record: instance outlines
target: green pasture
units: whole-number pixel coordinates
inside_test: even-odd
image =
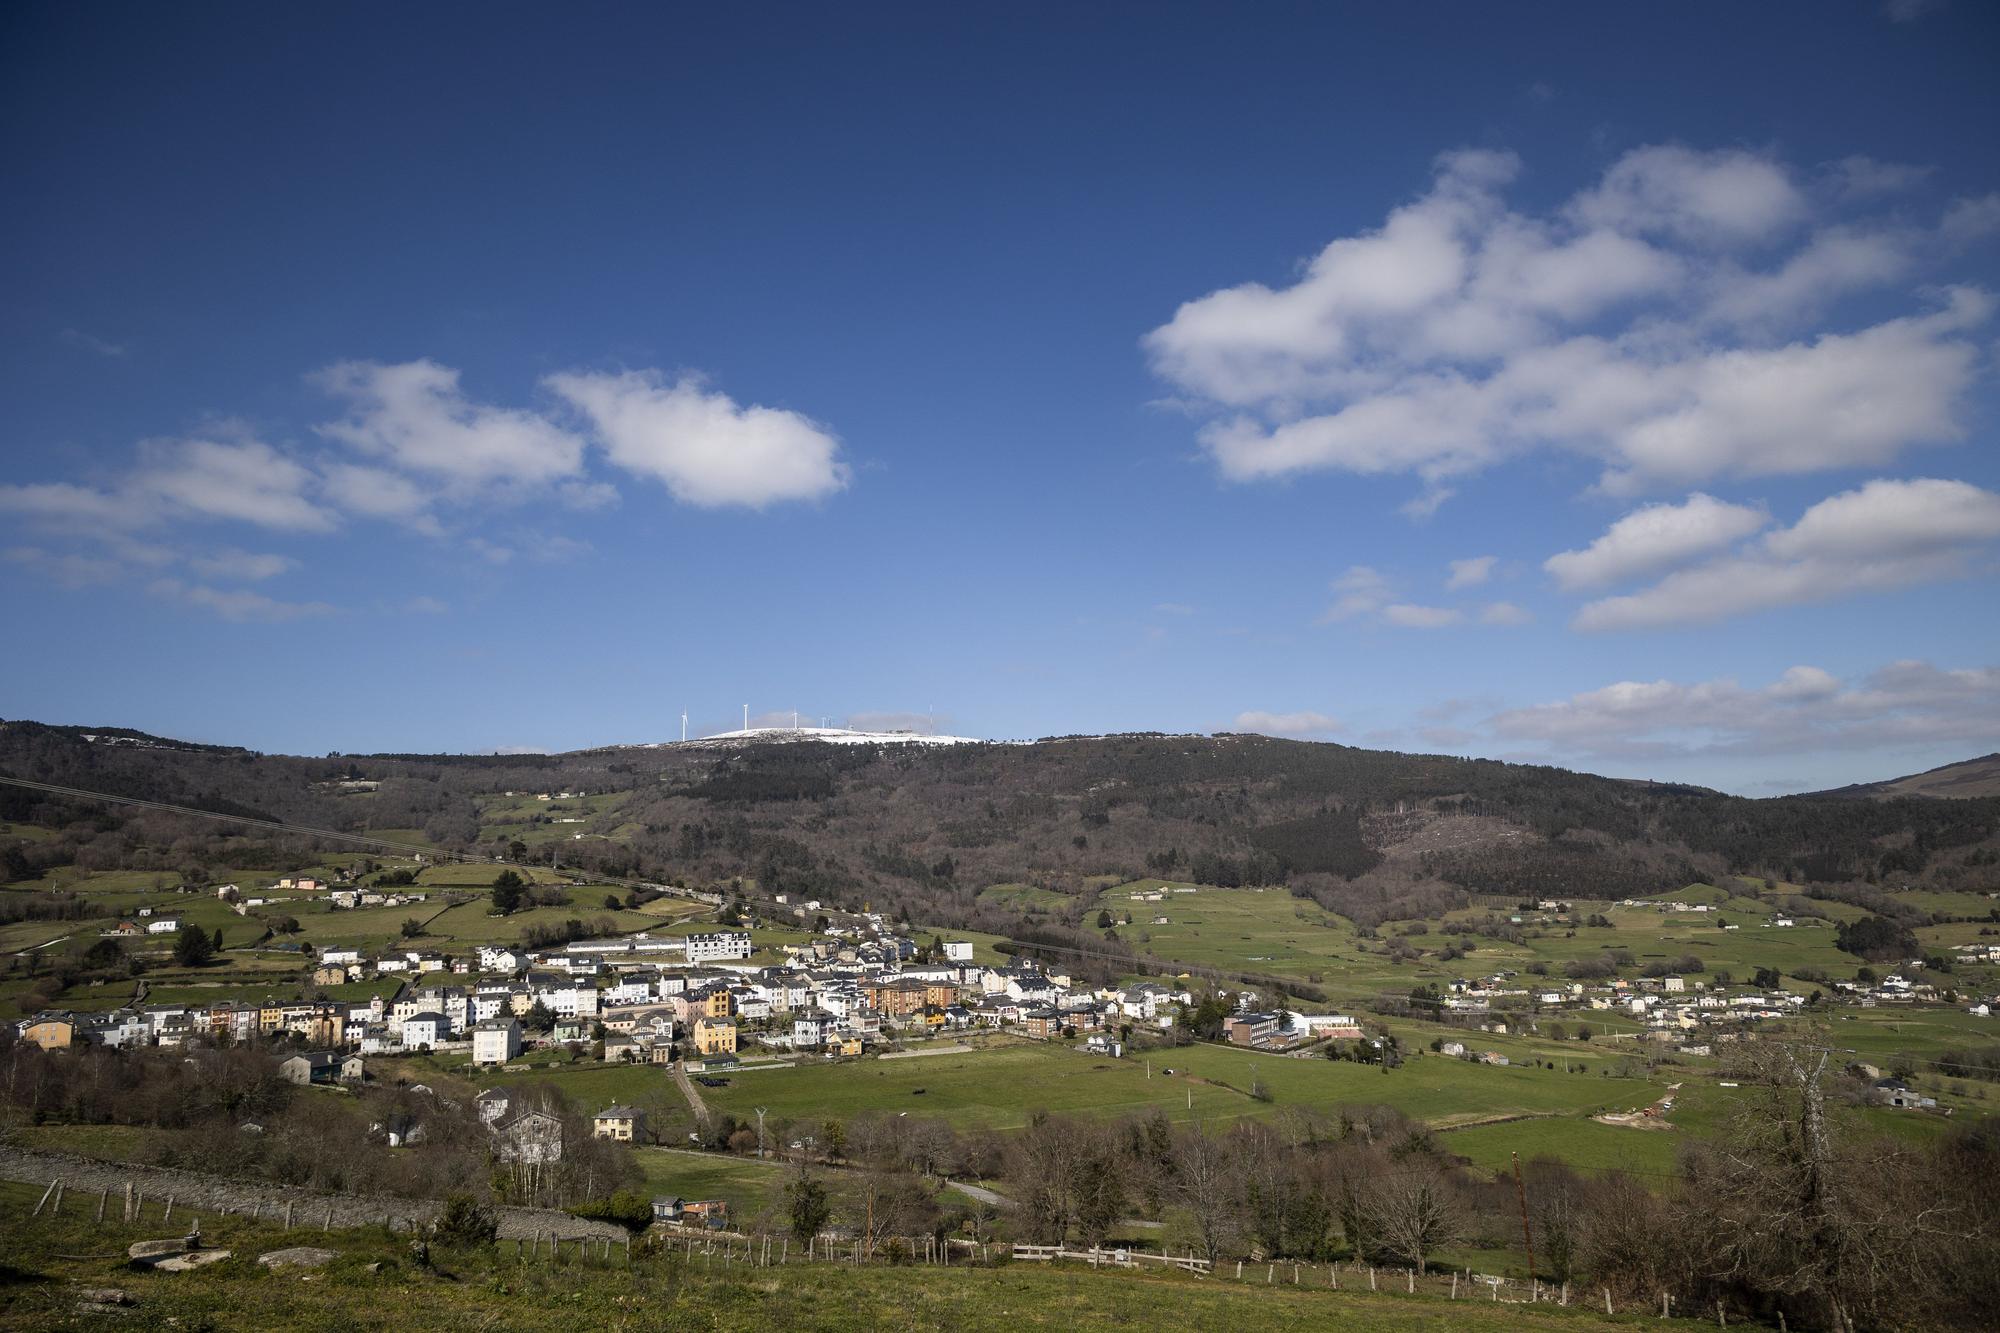
[[[1004,883],[988,886],[980,891],[979,898],[986,903],[1022,911],[1034,910],[1053,911],[1061,910],[1075,901],[1075,896],[1026,884]]]
[[[740,1226],[764,1216],[773,1217],[775,1227],[784,1225],[778,1219],[784,1208],[788,1168],[777,1156],[764,1160],[642,1146],[634,1150],[650,1193],[694,1199],[725,1199],[730,1206],[732,1222]],[[784,1146],[773,1139],[773,1150]]]

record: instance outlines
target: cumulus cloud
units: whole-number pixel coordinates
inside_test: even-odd
[[[1317,711],[1303,711],[1279,713],[1252,710],[1239,713],[1234,720],[1233,731],[1291,738],[1320,737],[1340,733],[1345,727],[1339,720]]]
[[[1336,600],[1320,618],[1323,623],[1345,620],[1373,613],[1389,601],[1391,594],[1389,580],[1377,570],[1370,566],[1354,565],[1331,582],[1331,588],[1338,595]]]
[[[486,488],[548,485],[582,472],[583,442],[538,413],[477,403],[462,393],[459,371],[425,359],[397,364],[356,361],[335,364],[312,378],[323,390],[348,402],[349,416],[320,426],[320,434],[397,468],[468,495]]]
[[[1983,196],[1957,200],[1947,210],[1940,225],[1941,234],[1945,240],[1955,245],[1962,245],[1988,237],[2000,231],[2000,193],[1990,193]]]
[[[1488,581],[1497,562],[1497,557],[1488,555],[1450,561],[1447,588],[1452,590],[1481,585]]]
[[[1675,144],[1634,149],[1609,169],[1600,185],[1571,201],[1570,212],[1583,223],[1639,233],[1663,233],[1702,244],[1759,242],[1803,219],[1807,200],[1784,166],[1764,156],[1736,150],[1700,152]]]
[[[1579,611],[1573,623],[1580,630],[1620,630],[1710,622],[1745,613],[1952,578],[1967,573],[1978,553],[2000,537],[2000,496],[1959,480],[1876,480],[1813,505],[1792,527],[1769,533],[1757,544],[1672,573],[1636,593],[1593,601]]]
[[[1317,619],[1322,624],[1358,620],[1401,629],[1440,629],[1473,621],[1490,626],[1510,626],[1528,623],[1534,618],[1528,611],[1510,602],[1498,601],[1475,607],[1426,605],[1397,599],[1395,581],[1371,566],[1356,565],[1350,568],[1330,583],[1337,599]],[[1449,586],[1457,588],[1486,581],[1496,556],[1449,562],[1453,571]]]
[[[551,376],[544,383],[589,419],[595,437],[615,466],[664,483],[677,500],[703,507],[741,506],[760,509],[778,502],[821,499],[845,488],[851,475],[835,435],[796,411],[742,405],[691,376],[670,383],[652,371],[619,373],[574,373]]]
[[[1993,300],[1975,288],[1940,288],[1929,310],[1841,331],[1802,325],[1844,294],[1913,278],[1944,249],[1913,226],[1845,215],[1770,155],[1664,146],[1635,150],[1567,203],[1536,217],[1508,208],[1502,193],[1520,165],[1510,153],[1460,152],[1442,156],[1429,192],[1390,213],[1379,229],[1331,241],[1288,287],[1248,282],[1189,301],[1143,341],[1152,365],[1206,421],[1198,435],[1225,477],[1240,482],[1317,470],[1416,475],[1426,484],[1419,515],[1448,493],[1447,481],[1527,450],[1553,446],[1600,460],[1605,487],[1623,493],[1717,478],[1791,474],[1885,463],[1912,447],[1961,439],[1960,405],[1979,365],[1978,329],[1992,316]],[[1983,210],[1968,205],[1939,231],[1977,232]],[[1846,175],[1880,184],[1895,172],[1855,163]]]
[[[1534,618],[1531,612],[1512,602],[1499,601],[1486,604],[1480,608],[1479,619],[1482,624],[1507,627],[1524,625],[1532,622]]]
[[[1976,745],[2000,739],[2000,668],[1942,669],[1926,662],[1910,660],[1891,664],[1856,682],[1844,681],[1817,666],[1795,666],[1764,686],[1745,686],[1728,677],[1686,684],[1669,680],[1623,681],[1555,702],[1502,711],[1486,719],[1483,732],[1495,739],[1543,744],[1558,752],[1602,756],[1633,756],[1703,753],[1769,754],[1937,744]]]
[[[1429,606],[1394,602],[1381,608],[1381,620],[1395,627],[1425,629],[1446,627],[1461,622],[1464,617],[1462,612],[1454,608]]]
[[[1565,589],[1602,587],[1653,574],[1731,545],[1761,529],[1768,521],[1766,514],[1754,508],[1727,503],[1698,492],[1679,505],[1661,503],[1645,506],[1623,517],[1585,549],[1562,552],[1544,561],[1544,567]]]
[[[284,531],[324,532],[334,527],[337,519],[307,496],[314,478],[308,469],[283,452],[230,428],[214,438],[149,439],[140,443],[137,467],[111,486],[103,489],[64,482],[0,486],[0,510],[55,525],[94,524],[121,530],[176,520],[231,520]]]

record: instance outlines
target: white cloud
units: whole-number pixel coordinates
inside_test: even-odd
[[[1662,145],[1631,151],[1609,170],[1599,186],[1573,200],[1570,211],[1584,223],[1615,228],[1629,233],[1664,233],[1699,244],[1737,244],[1760,241],[1804,219],[1807,202],[1784,166],[1767,157],[1738,150],[1700,152],[1677,145]]]
[[[405,523],[434,535],[440,530],[437,520],[428,512],[436,496],[435,491],[400,473],[374,466],[331,461],[322,464],[322,483],[327,499],[345,512],[368,518]]]
[[[1714,621],[1742,614],[1963,576],[1985,545],[2000,539],[2000,496],[1960,481],[1918,479],[1905,481],[1878,480],[1815,504],[1792,527],[1770,533],[1755,546],[1679,571],[1636,593],[1590,602],[1577,613],[1573,625],[1584,630],[1637,629]]]
[[[1955,245],[1965,245],[2000,232],[2000,191],[1977,197],[1956,200],[1947,210],[1940,223],[1940,235],[1948,242]]]
[[[312,378],[327,392],[350,402],[347,418],[320,426],[320,432],[365,454],[473,493],[482,487],[549,484],[578,475],[582,469],[583,441],[536,413],[490,406],[472,401],[459,388],[459,371],[427,360],[396,364],[354,361],[335,364]]]
[[[1565,589],[1601,587],[1658,572],[1731,545],[1757,531],[1769,521],[1766,515],[1757,509],[1724,502],[1697,492],[1684,503],[1647,505],[1621,518],[1583,551],[1564,551],[1545,560],[1544,567]]]
[[[1510,602],[1500,601],[1487,604],[1480,609],[1479,618],[1482,624],[1498,626],[1517,626],[1531,623],[1534,617],[1528,610]]]
[[[1595,186],[1541,217],[1509,210],[1500,194],[1520,164],[1508,153],[1446,154],[1428,193],[1393,211],[1379,229],[1333,240],[1289,287],[1246,282],[1188,302],[1143,341],[1153,367],[1193,410],[1212,414],[1197,434],[1226,479],[1244,481],[1329,469],[1364,474],[1415,473],[1427,488],[1412,512],[1425,515],[1450,491],[1445,482],[1533,448],[1556,447],[1602,460],[1607,488],[1618,490],[1884,464],[1910,447],[1961,439],[1960,405],[1981,361],[1974,334],[1994,310],[1985,292],[1946,287],[1936,311],[1838,330],[1802,325],[1847,292],[1910,279],[1944,252],[1923,233],[1879,219],[1832,216],[1769,155],[1655,147],[1629,153]],[[1857,162],[1845,174],[1881,185],[1897,172]],[[1956,228],[1975,232],[1984,213],[1969,205]]]
[[[1336,734],[1344,730],[1344,724],[1332,717],[1316,711],[1303,711],[1280,713],[1253,710],[1239,713],[1234,720],[1233,731],[1281,737],[1300,738]]]
[[[1497,562],[1497,557],[1489,555],[1449,561],[1449,576],[1446,587],[1453,590],[1482,585],[1488,581]]]
[[[1361,620],[1401,629],[1440,629],[1474,620],[1490,626],[1510,626],[1528,623],[1534,617],[1524,609],[1508,602],[1493,602],[1470,611],[1462,607],[1426,605],[1395,600],[1395,582],[1373,567],[1356,565],[1331,582],[1337,598],[1317,619],[1322,624]],[[1456,588],[1486,581],[1497,558],[1488,556],[1450,562],[1453,574],[1450,586]]]
[[[1369,566],[1354,565],[1331,582],[1331,588],[1338,596],[1335,602],[1320,618],[1322,623],[1344,620],[1372,613],[1380,608],[1391,596],[1389,581],[1380,572]]]
[[[254,553],[228,548],[191,557],[188,563],[192,570],[206,577],[234,581],[262,581],[281,575],[297,567],[298,562],[290,557],[272,553]]]
[[[1559,701],[1498,712],[1483,723],[1487,735],[1510,742],[1540,742],[1559,752],[1594,755],[1721,753],[1763,754],[1935,744],[1974,746],[2000,738],[2000,668],[1943,670],[1922,661],[1900,661],[1851,684],[1816,666],[1793,666],[1768,686],[1747,687],[1727,678],[1685,684],[1668,680],[1623,681]]]
[[[140,468],[127,484],[135,495],[156,501],[178,516],[239,521],[274,529],[319,532],[335,527],[336,518],[306,497],[313,480],[309,470],[275,448],[253,439],[195,439],[147,440],[140,445]]]
[[[1758,272],[1727,269],[1718,275],[1718,292],[1707,308],[1708,317],[1730,323],[1760,327],[1817,311],[1848,292],[1886,284],[1905,275],[1916,264],[1919,237],[1907,231],[1837,227],[1824,230],[1776,270]]]
[[[116,494],[70,483],[33,483],[0,486],[0,512],[13,513],[48,524],[82,524],[116,526],[134,526],[151,521],[152,515],[140,500],[128,494]]]
[[[1397,603],[1384,606],[1381,610],[1381,617],[1384,622],[1395,627],[1425,629],[1446,627],[1461,622],[1464,617],[1462,611],[1452,608]]]
[[[663,482],[677,500],[704,507],[741,506],[760,508],[786,501],[822,499],[847,487],[851,471],[840,457],[839,440],[821,426],[796,412],[759,406],[742,406],[690,376],[669,384],[653,372],[635,371],[616,374],[573,373],[550,376],[544,383],[590,420],[595,437],[617,467]]]
[[[314,478],[307,468],[275,449],[232,428],[219,432],[226,438],[149,439],[140,443],[138,467],[104,490],[65,482],[0,486],[0,511],[13,512],[52,526],[93,525],[108,529],[107,537],[172,520],[231,520],[282,530],[325,532],[335,526],[337,518],[307,497]]]
[[[178,601],[213,613],[223,619],[235,622],[282,623],[335,613],[336,608],[322,601],[303,602],[283,601],[248,590],[223,590],[204,585],[186,583],[178,579],[167,578],[154,581],[150,588],[154,595],[163,599]]]

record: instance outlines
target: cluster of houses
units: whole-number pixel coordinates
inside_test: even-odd
[[[1484,978],[1449,981],[1441,1006],[1445,1015],[1462,1017],[1487,1031],[1507,1033],[1510,1014],[1519,1009],[1544,1014],[1552,1012],[1615,1012],[1641,1021],[1654,1041],[1673,1041],[1698,1030],[1776,1019],[1796,1013],[1805,1003],[1805,997],[1781,990],[1733,989],[1681,976],[1612,980],[1590,983],[1571,981],[1524,984],[1516,972],[1500,972]]]
[[[1295,1011],[1265,1012],[1251,1010],[1257,998],[1254,992],[1243,992],[1238,995],[1239,1010],[1223,1021],[1224,1038],[1231,1044],[1265,1050],[1282,1051],[1328,1040],[1359,1040],[1364,1035],[1356,1017],[1338,1014],[1306,1014]]]
[[[1129,1027],[1168,1028],[1188,992],[1160,981],[1097,989],[1026,959],[991,965],[975,961],[971,942],[946,940],[933,956],[874,916],[806,944],[787,947],[779,963],[752,962],[752,936],[740,930],[585,939],[538,951],[494,944],[456,958],[428,949],[395,948],[369,957],[356,948],[322,949],[310,975],[320,987],[382,979],[394,982],[367,999],[160,1005],[95,1013],[44,1013],[20,1025],[23,1037],[51,1049],[80,1044],[173,1046],[197,1037],[270,1038],[284,1033],[309,1046],[378,1055],[429,1050],[467,1050],[475,1064],[502,1065],[517,1058],[530,1040],[553,1045],[601,1040],[606,1060],[666,1064],[683,1053],[693,1062],[729,1063],[744,1049],[856,1056],[880,1040],[983,1028],[1011,1028],[1036,1037],[1094,1036],[1107,1039]]]

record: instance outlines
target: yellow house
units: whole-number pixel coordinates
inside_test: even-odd
[[[734,1023],[726,1019],[703,1017],[696,1021],[693,1028],[693,1039],[697,1052],[704,1056],[735,1052],[737,1048],[737,1029]]]
[[[594,1116],[593,1129],[595,1137],[610,1139],[620,1142],[634,1142],[639,1136],[643,1115],[639,1110],[617,1106],[612,1106]]]
[[[23,1039],[45,1050],[67,1049],[72,1045],[75,1035],[75,1023],[68,1014],[44,1014],[36,1017],[22,1032]]]
[[[826,1053],[842,1056],[858,1056],[862,1054],[862,1042],[858,1036],[846,1035],[827,1038],[825,1045]]]

